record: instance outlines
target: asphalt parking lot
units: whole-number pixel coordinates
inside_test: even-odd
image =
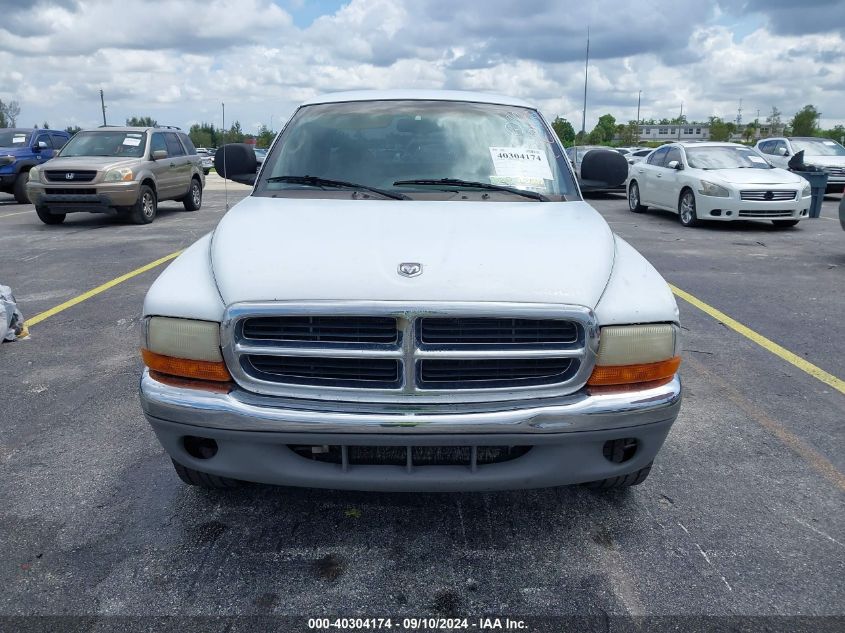
[[[0,346],[0,615],[266,615],[383,614],[648,615],[844,615],[845,600],[845,394],[834,386],[845,379],[845,235],[836,219],[839,196],[825,198],[823,217],[784,231],[755,221],[684,229],[670,213],[630,214],[623,195],[605,195],[590,200],[616,231],[645,255],[669,282],[840,380],[826,383],[685,301],[679,300],[685,336],[682,373],[686,388],[683,410],[647,482],[631,490],[607,494],[574,488],[482,494],[377,494],[259,487],[214,494],[182,485],[141,413],[136,393],[140,371],[138,321],[143,295],[163,267],[148,270],[32,325],[30,339]],[[225,210],[223,183],[212,175],[201,211],[187,213],[178,202],[162,203],[156,223],[138,227],[101,215],[71,215],[63,225],[43,226],[32,209],[0,193],[0,282],[12,286],[25,316],[32,317],[188,245],[213,228]],[[244,187],[229,184],[230,204],[247,194]]]

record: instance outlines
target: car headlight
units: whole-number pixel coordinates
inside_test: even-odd
[[[11,155],[0,156],[0,167],[13,164],[16,160],[16,157]]]
[[[151,370],[171,376],[222,382],[230,381],[231,377],[223,361],[220,349],[219,323],[206,321],[165,317],[151,317],[145,320],[142,329],[142,357],[145,364]]]
[[[715,197],[730,197],[730,193],[729,189],[715,183],[703,180],[701,180],[699,192],[703,195]]]
[[[680,344],[679,327],[674,324],[645,324],[641,325],[611,326],[601,327],[600,343],[595,366],[587,384],[591,386],[626,385],[669,380],[678,370],[681,360],[679,354]]]
[[[117,168],[107,171],[104,177],[104,182],[110,182],[131,181],[135,178],[132,169],[128,168]]]
[[[32,167],[29,171],[29,179],[31,182],[42,183],[41,176],[41,170],[37,167]]]
[[[811,196],[811,186],[809,182],[805,180],[801,193],[801,197],[806,197]]]

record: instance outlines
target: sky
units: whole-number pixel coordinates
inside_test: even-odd
[[[518,96],[536,105],[547,118],[566,117],[577,130],[581,128],[587,25],[591,35],[586,128],[589,132],[603,113],[610,113],[619,121],[635,120],[640,90],[642,119],[672,118],[682,110],[690,120],[705,120],[712,115],[735,121],[741,98],[743,123],[764,118],[777,106],[786,122],[805,104],[816,105],[824,128],[845,123],[845,0],[520,0],[110,0],[0,0],[0,100],[20,102],[18,126],[89,127],[102,124],[99,89],[104,91],[108,123],[121,124],[130,116],[145,116],[186,129],[197,122],[222,123],[221,103],[225,103],[226,127],[237,118],[245,132],[254,132],[263,124],[278,130],[301,101],[319,94],[352,89],[416,88],[473,90]]]

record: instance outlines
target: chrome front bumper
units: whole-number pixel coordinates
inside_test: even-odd
[[[592,395],[582,392],[560,397],[531,401],[438,405],[372,404],[296,400],[253,394],[237,388],[226,394],[172,386],[157,381],[145,370],[140,382],[140,397],[143,410],[148,418],[205,428],[294,433],[401,433],[405,435],[455,433],[518,433],[533,434],[604,430],[630,427],[676,419],[681,404],[681,383],[678,375],[669,383],[658,387],[624,393]]]

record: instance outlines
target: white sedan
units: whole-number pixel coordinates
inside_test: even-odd
[[[701,220],[727,221],[756,219],[771,220],[775,226],[784,227],[794,226],[803,218],[808,217],[811,200],[810,184],[798,175],[773,166],[753,149],[734,143],[669,143],[652,152],[646,160],[632,165],[627,187],[629,208],[634,212],[643,212],[650,206],[677,212],[683,226],[694,226]]]

